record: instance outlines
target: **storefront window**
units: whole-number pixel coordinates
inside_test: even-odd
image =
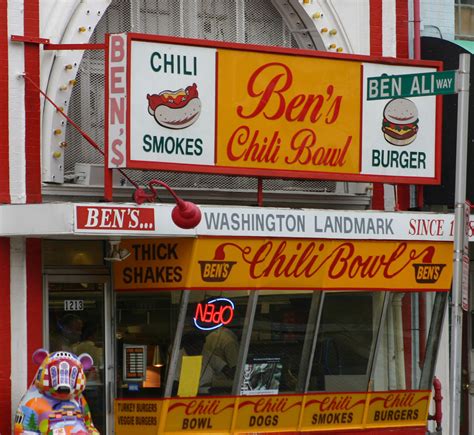
[[[116,292],[116,344],[117,366],[117,398],[137,398],[141,397],[154,398],[163,397],[165,376],[168,369],[168,359],[177,325],[177,321],[182,291],[138,292]]]
[[[429,331],[430,320],[440,326],[443,303],[433,301],[434,294],[347,291],[341,292],[263,290],[237,291],[166,291],[159,290],[143,292],[116,292],[117,398],[157,398],[174,396],[185,397],[208,395],[247,395],[293,393],[412,389],[420,388],[422,376],[428,378],[432,369],[434,337],[439,335],[435,329]],[[430,361],[423,375],[424,353],[430,355]],[[422,324],[414,324],[415,312],[428,314],[424,317],[419,314]]]
[[[312,368],[308,391],[326,391],[330,392],[343,391],[367,391],[371,365],[377,340],[377,335],[382,314],[383,303],[385,292],[328,292],[324,294],[318,330],[317,340],[312,362]]]
[[[104,266],[104,242],[93,240],[43,240],[43,262],[46,267],[51,267],[78,266],[82,267],[93,266]]]
[[[373,389],[379,391],[413,389],[430,389],[434,367],[435,357],[434,349],[437,349],[443,315],[446,293],[398,293],[391,293],[386,315],[381,328],[381,335],[375,363],[372,383]]]
[[[171,395],[190,396],[231,394],[240,346],[240,339],[247,306],[248,291],[223,292],[219,291],[189,291],[189,301],[183,305],[182,299],[184,291],[161,291],[149,292],[116,292],[116,305],[117,327],[116,331],[117,375],[117,398],[164,397],[167,381],[171,384]],[[177,355],[175,365],[171,366],[170,361],[174,344]],[[183,307],[187,311],[183,323],[178,323],[180,311]]]
[[[242,395],[267,394],[276,394],[286,392],[295,392],[297,389],[303,350],[313,291],[276,291],[261,291],[259,295],[247,358],[244,368],[244,373],[241,391]]]
[[[230,395],[234,384],[241,342],[242,331],[248,303],[248,291],[191,291],[182,333],[175,371],[174,370],[172,395],[184,396],[193,395]]]

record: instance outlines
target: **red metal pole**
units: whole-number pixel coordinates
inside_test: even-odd
[[[435,402],[435,412],[434,416],[429,416],[429,420],[436,420],[436,430],[441,432],[442,414],[442,402],[443,398],[441,394],[441,388],[442,388],[440,380],[434,376],[433,385],[435,391],[433,399]]]

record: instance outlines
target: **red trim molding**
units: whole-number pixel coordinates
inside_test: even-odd
[[[11,378],[11,324],[10,301],[10,238],[0,238],[0,276],[2,280],[2,284],[0,287],[0,317],[1,321],[0,334],[0,342],[2,346],[0,354],[0,417],[0,434],[11,434]]]
[[[408,0],[398,0],[396,3],[396,30],[397,52],[397,58],[409,58],[409,40],[408,23],[409,19],[408,14]]]
[[[43,347],[43,336],[42,332],[43,320],[42,305],[43,307],[42,292],[42,288],[41,239],[26,239],[26,271],[27,293],[27,344],[28,366],[28,383],[33,379],[36,373],[38,366],[32,362],[31,356],[36,349]]]
[[[26,177],[26,203],[37,203],[41,202],[41,162],[40,139],[40,97],[37,91],[25,81],[25,141]],[[24,31],[25,37],[29,37],[36,38],[39,34],[39,0],[28,0],[24,5]],[[40,83],[40,65],[39,52],[40,48],[38,44],[24,43],[25,73],[34,81]]]
[[[8,92],[9,88],[8,65],[8,47],[9,43],[8,32],[8,25],[7,2],[4,1],[0,3],[0,203],[10,203],[9,161],[9,119]],[[0,416],[4,414],[0,412]]]
[[[382,10],[383,4],[382,0],[370,0],[370,54],[373,56],[382,56],[383,50],[382,34],[383,30],[382,25]]]

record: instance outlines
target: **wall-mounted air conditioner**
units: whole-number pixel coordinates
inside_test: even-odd
[[[103,165],[98,164],[84,163],[75,163],[74,170],[74,183],[80,185],[95,187],[103,187],[104,183],[104,169]],[[118,170],[113,170],[113,184],[115,187],[122,186],[131,186],[130,184],[126,179]]]

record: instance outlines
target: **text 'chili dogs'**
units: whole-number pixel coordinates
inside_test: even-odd
[[[148,111],[155,119],[158,124],[164,127],[172,129],[183,129],[193,124],[199,117],[201,110],[201,102],[198,95],[197,86],[194,82],[193,85],[176,91],[165,90],[158,94],[147,95],[148,103]]]

